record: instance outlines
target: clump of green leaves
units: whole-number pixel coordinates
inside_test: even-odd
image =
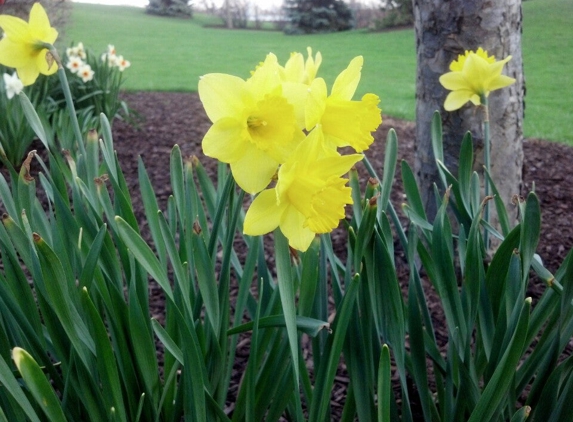
[[[435,191],[440,207],[433,221],[427,218],[409,165],[402,162],[401,170],[407,201],[403,208],[411,223],[404,229],[389,198],[396,168],[397,139],[393,130],[388,133],[385,162],[381,176],[365,162],[373,178],[362,193],[356,172],[350,174],[355,199],[352,216],[347,222],[348,246],[346,258],[336,256],[329,234],[316,239],[306,252],[293,255],[280,231],[274,231],[274,260],[269,261],[261,238],[242,236],[243,197],[225,166],[221,165],[216,183],[196,159],[183,159],[177,146],[172,150],[170,172],[173,192],[164,211],[160,209],[142,161],[139,179],[149,233],[144,235],[131,207],[131,194],[114,153],[109,121],[102,116],[102,141],[92,132],[85,144],[85,155],[74,150],[66,158],[53,149],[41,175],[32,178],[25,168],[9,180],[0,176],[0,195],[6,210],[0,229],[0,252],[4,266],[0,272],[0,382],[8,388],[0,390],[0,407],[7,420],[142,420],[278,420],[282,415],[292,420],[322,421],[331,419],[330,397],[342,356],[349,375],[343,417],[367,421],[414,420],[417,408],[426,420],[525,420],[528,414],[540,420],[566,418],[572,383],[571,360],[559,358],[573,333],[573,261],[571,252],[557,273],[549,274],[535,253],[540,231],[540,206],[533,192],[520,205],[520,222],[512,225],[499,198],[493,198],[502,224],[499,232],[483,222],[479,178],[471,169],[473,150],[470,136],[463,141],[458,175],[454,176],[441,162],[440,117],[435,116],[433,130],[436,156],[446,190]],[[247,368],[229,411],[228,403],[239,335],[251,338]],[[446,338],[438,338],[427,301],[428,288],[436,290],[447,328]],[[149,304],[150,279],[165,293],[165,311],[151,319]],[[536,301],[526,297],[531,268],[547,283],[547,291]],[[404,249],[410,274],[406,294],[397,276],[395,248]],[[500,246],[489,260],[483,242],[483,230],[500,239]],[[49,199],[47,213],[35,194],[40,186]],[[163,360],[157,360],[156,338],[162,343]],[[231,286],[236,286],[237,297],[230,296]]]

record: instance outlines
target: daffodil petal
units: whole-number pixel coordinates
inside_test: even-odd
[[[311,231],[308,227],[305,227],[305,216],[296,210],[295,206],[288,206],[282,213],[283,218],[280,224],[280,230],[287,238],[291,247],[301,251],[306,251],[315,237],[315,233]]]
[[[276,57],[273,53],[269,53],[266,57],[264,62],[260,65],[257,68],[246,82],[249,91],[253,93],[253,97],[258,101],[262,100],[267,93],[274,90],[282,84],[281,75],[281,68]]]
[[[237,161],[230,163],[231,170],[238,185],[245,191],[252,194],[258,193],[267,187],[277,170],[279,163],[274,160],[263,151],[257,148],[252,144],[248,142],[245,145],[244,155]]]
[[[271,232],[279,226],[282,214],[286,206],[278,204],[275,189],[269,189],[261,192],[254,200],[247,211],[244,222],[243,229],[244,234],[253,236],[262,235]]]
[[[240,160],[243,156],[247,141],[244,138],[245,128],[236,119],[226,117],[219,120],[214,123],[203,138],[202,147],[204,154],[210,157],[216,158],[223,162],[228,163]]]
[[[470,86],[464,76],[461,72],[449,72],[440,76],[439,81],[445,89],[451,90],[466,89]]]
[[[9,38],[14,42],[22,41],[28,38],[28,31],[29,27],[27,22],[19,18],[13,16],[5,15],[0,15],[0,26],[3,30],[5,34],[10,34]]]
[[[39,76],[39,71],[36,65],[29,65],[27,66],[17,67],[17,73],[24,86],[28,86],[33,84]]]
[[[44,39],[44,41],[50,43],[54,41],[45,40],[44,37],[49,36],[53,36],[53,32],[48,29],[51,29],[49,19],[47,14],[44,8],[38,3],[34,3],[30,11],[29,22],[29,26],[35,31],[42,32],[40,39]]]
[[[468,90],[459,90],[450,92],[446,98],[444,105],[445,110],[449,111],[453,111],[458,109],[472,99],[473,92]]]
[[[346,69],[339,74],[334,83],[331,93],[331,97],[334,98],[344,100],[351,100],[359,83],[361,76],[361,71],[363,63],[363,56],[356,56],[350,63]]]
[[[234,116],[241,115],[245,107],[245,103],[248,99],[248,95],[245,89],[245,81],[238,77],[232,75],[212,73],[201,77],[198,84],[198,90],[201,101],[210,120],[214,122],[226,116]]]
[[[315,78],[311,84],[308,93],[305,109],[305,128],[309,131],[313,129],[320,121],[324,113],[326,107],[327,89],[324,79],[320,78]]]
[[[355,164],[363,159],[363,154],[350,154],[352,155],[347,155],[328,157],[322,159],[320,167],[321,171],[317,173],[317,176],[324,179],[332,175],[341,176],[347,173]]]
[[[291,53],[290,57],[285,64],[284,69],[284,75],[286,81],[295,82],[303,82],[305,64],[303,55],[300,53]]]
[[[305,127],[305,107],[307,99],[309,93],[308,86],[304,84],[300,83],[289,82],[285,82],[283,85],[283,95],[286,99],[288,103],[294,107],[297,125],[301,129]]]
[[[12,41],[12,39],[5,38],[0,41],[0,64],[8,67],[17,68],[25,65],[30,61],[30,57],[22,53],[21,45],[18,44]]]
[[[513,78],[509,77],[505,75],[500,75],[497,77],[492,81],[490,83],[487,90],[491,91],[506,87],[513,84],[516,80]]]

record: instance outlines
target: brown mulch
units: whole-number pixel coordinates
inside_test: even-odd
[[[216,170],[216,162],[202,154],[201,139],[211,125],[196,94],[181,93],[138,92],[124,94],[124,98],[137,115],[136,124],[132,125],[120,121],[114,124],[114,143],[127,180],[132,192],[138,192],[137,171],[137,158],[140,154],[156,190],[160,204],[164,204],[170,194],[169,165],[170,152],[174,144],[178,144],[184,157],[196,155],[205,167],[214,174]],[[573,214],[573,177],[569,167],[573,153],[573,148],[562,144],[534,139],[524,141],[523,196],[533,188],[540,198],[542,211],[542,229],[538,252],[546,266],[552,272],[556,271],[573,245],[573,226],[570,221]],[[380,175],[383,167],[385,141],[388,130],[393,127],[397,132],[399,145],[398,160],[405,160],[413,166],[415,123],[384,117],[383,123],[376,133],[374,142],[367,154]],[[333,406],[333,420],[337,420],[345,401],[345,394],[348,381],[342,364],[331,398]],[[234,381],[238,383],[242,370],[241,365],[246,364],[249,342],[246,338],[237,350]],[[399,169],[395,177],[396,185],[391,199],[398,211],[404,199],[400,186]],[[156,289],[151,306],[153,313],[159,317],[163,312],[163,300],[160,290]],[[528,292],[536,300],[547,287],[534,277]],[[441,311],[435,295],[429,292],[428,301],[436,303],[429,308],[433,316],[440,319]],[[134,204],[138,218],[144,219],[141,203],[136,200]],[[407,280],[406,270],[398,268],[398,275]],[[230,396],[237,394],[237,385],[231,385]],[[445,327],[441,324],[445,333],[436,333],[439,338],[446,339]],[[337,249],[344,251],[343,244]],[[361,176],[366,179],[364,171]]]

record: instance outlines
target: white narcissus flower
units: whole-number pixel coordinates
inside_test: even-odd
[[[78,73],[78,72],[85,64],[81,59],[79,56],[70,56],[66,66],[72,73]]]
[[[131,66],[131,65],[130,61],[126,60],[123,56],[119,55],[121,56],[117,56],[116,64],[120,71],[122,72],[127,68]]]
[[[113,67],[118,65],[118,58],[115,54],[111,54],[108,52],[103,54],[102,54],[101,58],[102,62],[106,62],[109,67]]]
[[[24,86],[22,82],[18,77],[16,73],[10,75],[4,72],[3,77],[6,89],[6,94],[8,99],[12,99],[16,95],[18,95],[22,91]]]
[[[94,75],[94,72],[89,64],[83,64],[85,65],[81,67],[78,72],[78,76],[80,76],[81,77],[83,82],[85,83],[92,80]]]

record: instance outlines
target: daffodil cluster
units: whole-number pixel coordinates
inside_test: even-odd
[[[81,78],[84,83],[93,80],[95,72],[87,61],[87,54],[83,44],[81,42],[76,45],[66,49],[66,55],[67,59],[66,66],[72,74],[74,74]],[[129,61],[123,58],[123,56],[117,56],[114,45],[108,45],[107,51],[101,55],[101,62],[108,65],[107,66],[115,68],[122,72],[131,65]]]
[[[95,73],[89,64],[85,61],[87,56],[83,43],[80,42],[75,46],[66,49],[66,53],[67,59],[66,67],[70,70],[71,73],[75,74],[82,79],[83,82],[85,83],[93,79]]]
[[[110,67],[117,67],[121,73],[127,68],[131,66],[131,62],[127,60],[121,55],[117,55],[117,53],[114,45],[108,45],[107,51],[102,54],[101,58],[102,62],[106,63]]]
[[[511,55],[500,61],[496,61],[495,56],[489,56],[487,52],[480,47],[475,51],[466,51],[451,63],[449,72],[440,77],[440,83],[447,89],[453,91],[448,94],[443,107],[448,111],[457,110],[470,101],[475,105],[483,104],[483,99],[488,97],[490,92],[510,85],[514,83],[515,79],[501,74],[504,66],[511,59]]]
[[[227,74],[209,74],[202,77],[199,83],[199,95],[208,116],[213,124],[202,141],[204,154],[229,164],[237,184],[246,192],[257,195],[246,214],[243,229],[246,235],[261,235],[279,228],[288,239],[291,247],[303,251],[308,248],[317,233],[330,233],[345,215],[345,206],[352,203],[351,191],[344,176],[362,157],[362,153],[373,141],[372,133],[381,124],[381,111],[378,107],[379,99],[375,94],[366,94],[359,100],[352,100],[360,79],[363,58],[359,55],[339,74],[329,94],[325,80],[316,76],[323,59],[318,52],[314,57],[309,47],[307,59],[300,53],[293,53],[284,66],[280,65],[276,56],[270,52],[246,80]],[[341,156],[339,147],[351,147],[357,153]]]

